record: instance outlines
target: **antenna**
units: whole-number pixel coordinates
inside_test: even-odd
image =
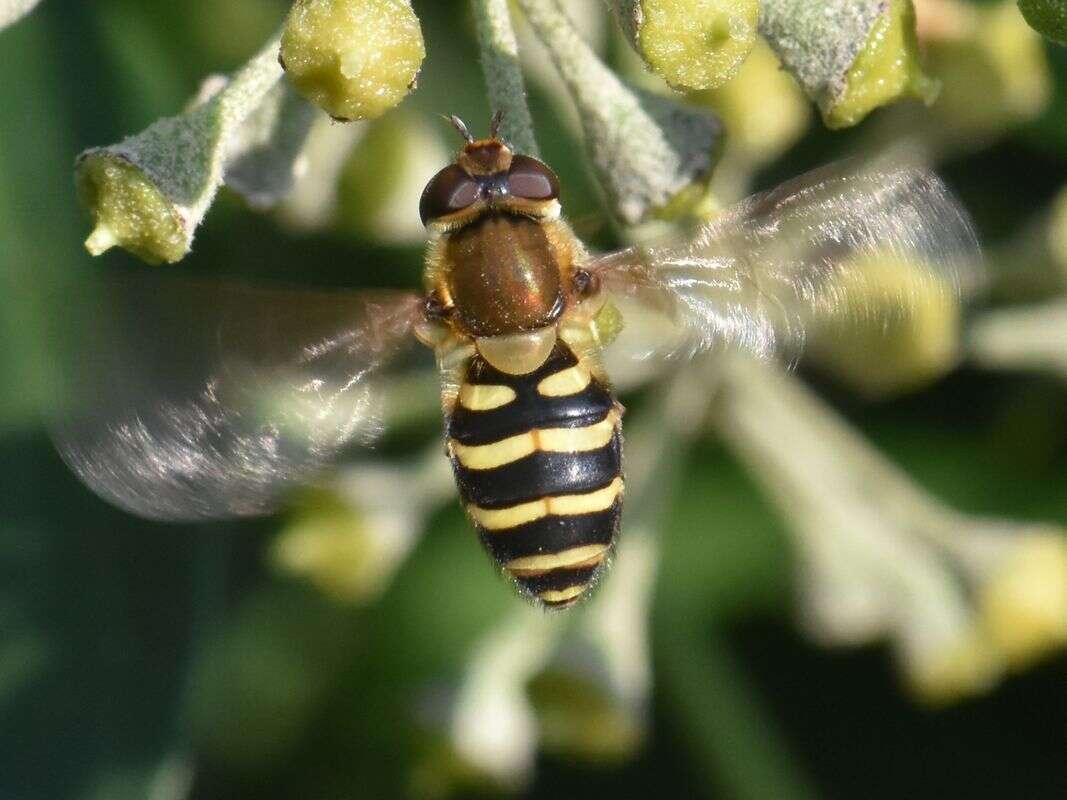
[[[463,121],[457,115],[449,115],[445,117],[463,138],[468,144],[473,143],[474,138]]]
[[[498,109],[492,115],[489,126],[490,134],[491,138],[495,139],[499,139],[499,130],[503,115],[503,110]]]

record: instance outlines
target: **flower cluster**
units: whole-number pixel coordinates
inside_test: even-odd
[[[744,463],[780,515],[796,554],[795,587],[801,625],[810,638],[827,646],[888,642],[906,684],[922,702],[941,704],[987,690],[1008,674],[1067,644],[1067,534],[1057,525],[986,518],[958,512],[920,488],[793,375],[779,365],[719,354],[674,377],[628,430],[631,515],[610,583],[572,617],[546,617],[524,608],[483,632],[444,703],[425,721],[433,746],[428,768],[412,777],[423,788],[444,774],[516,786],[531,775],[538,747],[602,760],[627,756],[644,738],[652,670],[650,622],[665,513],[685,449],[710,430]],[[908,137],[934,161],[988,145],[1048,104],[1051,84],[1041,43],[1011,1],[973,5],[955,0],[610,0],[615,33],[590,38],[581,21],[610,16],[599,4],[553,0],[472,0],[474,28],[490,105],[502,111],[501,133],[522,152],[539,152],[526,92],[527,76],[539,82],[579,127],[588,161],[611,212],[632,237],[682,230],[748,193],[755,173],[795,144],[815,118],[830,128],[853,127],[877,110],[913,98],[874,115],[861,134],[871,144]],[[419,238],[419,225],[399,219],[443,151],[422,114],[397,107],[415,89],[426,52],[420,22],[408,0],[297,0],[280,32],[231,77],[210,76],[185,110],[113,145],[88,149],[76,161],[76,185],[95,223],[85,245],[94,256],[120,246],[149,263],[178,262],[189,253],[198,227],[224,185],[291,227],[344,226],[391,243]],[[917,264],[886,253],[863,265],[864,285],[835,287],[844,296],[868,291],[870,303],[904,293],[914,296],[914,313],[868,336],[848,337],[831,322],[812,323],[811,361],[839,382],[868,397],[888,397],[930,383],[967,359],[987,369],[1037,369],[1067,377],[1067,189],[1041,220],[992,256],[998,267],[970,289],[1040,297],[1040,302],[965,320],[959,298],[917,279]],[[351,465],[295,505],[271,552],[274,566],[344,604],[369,604],[386,591],[435,511],[453,497],[450,477],[437,445],[420,457],[386,466]],[[1052,38],[1064,38],[1055,2],[1021,2],[1026,19]],[[644,364],[614,374],[627,389],[664,377]],[[0,3],[0,28],[29,11],[32,0]],[[345,196],[367,197],[358,219],[345,218]],[[377,166],[398,164],[391,181],[382,181]]]

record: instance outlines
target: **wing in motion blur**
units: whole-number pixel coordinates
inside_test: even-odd
[[[64,411],[51,430],[62,457],[95,492],[123,509],[151,518],[173,520],[261,514],[271,510],[281,493],[320,470],[344,445],[376,433],[376,404],[370,376],[413,338],[409,335],[421,309],[416,295],[397,292],[330,292],[258,288],[218,282],[175,279],[154,273],[129,275],[92,284],[65,306],[57,339],[66,378]]]
[[[975,282],[979,248],[968,217],[938,177],[918,167],[880,164],[856,171],[846,162],[817,170],[744,200],[704,226],[685,242],[629,249],[595,258],[586,267],[624,308],[630,300],[655,310],[674,323],[670,334],[658,346],[635,355],[685,356],[715,348],[739,349],[764,357],[780,351],[793,352],[802,345],[807,328],[826,317],[855,319],[857,324],[878,325],[887,312],[907,316],[919,291],[961,292]],[[885,285],[865,279],[865,263],[884,253],[916,264],[922,282],[888,297]]]

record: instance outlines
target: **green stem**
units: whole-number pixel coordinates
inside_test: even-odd
[[[676,103],[673,99],[632,88],[623,83],[584,40],[559,0],[516,0],[539,40],[544,44],[579,113],[590,159],[616,216],[627,224],[634,224],[656,213],[669,216],[685,211],[701,197],[714,162],[721,131],[719,120],[706,110]]]
[[[660,604],[653,627],[656,633],[658,660],[656,672],[665,700],[679,716],[695,766],[708,785],[708,795],[730,797],[739,800],[797,800],[816,797],[816,793],[785,744],[776,726],[724,641],[708,626],[669,602]]]
[[[538,157],[539,150],[535,137],[533,123],[528,105],[525,84],[518,57],[518,47],[512,23],[508,0],[471,0],[475,19],[483,72],[492,109],[501,114],[500,131],[503,137],[517,152]]]

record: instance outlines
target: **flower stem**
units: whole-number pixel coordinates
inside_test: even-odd
[[[709,789],[708,794],[727,796],[745,800],[770,797],[785,800],[815,797],[814,790],[784,743],[767,709],[761,706],[755,690],[723,640],[702,623],[675,609],[659,608],[654,626],[659,657],[657,673],[666,702],[679,714],[687,743]]]
[[[471,0],[475,19],[483,72],[492,109],[501,114],[500,134],[518,152],[538,158],[539,150],[535,137],[532,118],[529,110],[524,79],[519,63],[517,43],[510,12],[508,0]]]
[[[610,201],[614,215],[627,224],[634,224],[656,213],[666,216],[688,210],[703,194],[716,154],[722,126],[710,111],[676,103],[673,99],[626,86],[582,38],[560,0],[518,0],[519,7],[548,52],[578,111],[593,168]]]

